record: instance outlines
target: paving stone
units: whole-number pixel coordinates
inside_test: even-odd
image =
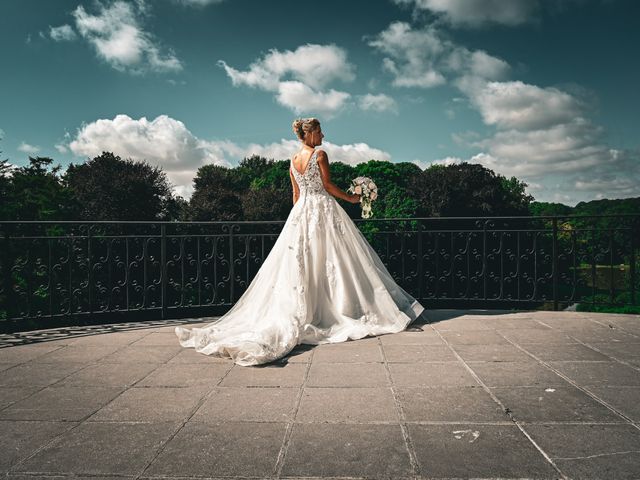
[[[392,392],[390,387],[372,388],[373,387],[329,388],[314,387],[304,389],[299,410],[296,417],[296,422],[349,422],[353,423],[382,422],[398,422],[399,418]]]
[[[617,359],[626,361],[636,359],[640,359],[640,343],[616,342],[589,342],[589,346],[600,351],[605,355],[608,355]],[[571,360],[579,360],[578,358],[568,359]],[[604,358],[607,360],[612,360],[609,358]]]
[[[600,398],[636,422],[640,422],[640,386],[634,386],[622,387],[618,386],[590,386],[586,388]]]
[[[116,364],[100,363],[98,364],[90,365],[56,383],[56,387],[69,386],[121,386],[125,387],[134,384],[157,368],[158,364],[152,363]]]
[[[44,387],[55,383],[74,372],[78,371],[87,365],[76,362],[62,362],[54,364],[39,364],[28,362],[0,372],[0,386],[39,386]]]
[[[408,332],[404,331],[399,333],[389,334],[379,336],[382,345],[443,345],[445,344],[437,332],[431,329],[420,332]]]
[[[20,401],[0,411],[0,419],[23,420],[42,420],[79,421],[91,414],[109,402],[121,393],[123,389],[119,387],[47,387]]]
[[[465,423],[444,425],[426,425],[408,424],[408,430],[414,446],[422,477],[435,478],[496,478],[535,478],[554,479],[560,477],[557,472],[519,429],[516,425],[493,425]]]
[[[136,387],[128,389],[86,420],[90,422],[109,421],[161,422],[184,420],[210,388],[205,386],[195,386],[182,388],[164,387]]]
[[[487,326],[495,330],[516,329],[523,329],[521,328],[531,329],[548,330],[552,328],[539,322],[533,318],[527,317],[516,317],[501,315],[503,316],[488,316],[483,320]]]
[[[397,387],[398,394],[407,422],[437,421],[458,422],[507,422],[511,423],[511,419],[481,386],[469,386],[465,387]]]
[[[478,385],[478,383],[463,365],[458,362],[444,362],[440,363],[434,363],[388,364],[394,384],[400,386],[469,386]]]
[[[31,395],[43,387],[36,386],[34,387],[0,387],[0,409],[4,408],[15,402],[19,401]]]
[[[219,424],[199,423],[188,423],[168,442],[166,446],[145,472],[144,475],[189,477],[190,476],[221,476],[243,477],[250,476],[267,477],[274,471],[279,452],[283,441],[286,427],[285,423],[228,422]]]
[[[7,420],[1,422],[2,433],[0,436],[0,471],[4,472],[10,469],[21,460],[27,457],[41,447],[49,442],[58,435],[75,427],[78,423],[70,422],[36,421],[15,421]]]
[[[519,421],[532,422],[573,422],[577,421],[592,422],[616,422],[625,423],[624,419],[581,390],[569,384],[563,386],[549,387],[536,386],[524,387],[494,387],[490,389],[496,396],[512,413],[514,418]]]
[[[447,345],[396,345],[390,344],[383,347],[386,357],[388,363],[411,363],[426,362],[459,361],[453,353]]]
[[[475,319],[460,317],[458,318],[446,320],[433,324],[433,328],[439,331],[462,331],[485,330],[492,330],[491,326],[487,325],[483,318]]]
[[[299,388],[285,387],[278,388],[264,387],[216,387],[194,415],[188,422],[218,423],[228,421],[267,422],[285,422],[293,420]]]
[[[345,424],[321,424],[295,424],[292,433],[282,471],[283,476],[318,477],[352,477],[394,478],[412,475],[409,458],[399,425]]]
[[[165,332],[161,333],[157,332],[153,332],[147,335],[146,335],[132,343],[131,346],[147,346],[166,345],[170,346],[179,345],[179,341],[177,336],[174,331],[169,332]]]
[[[269,364],[265,366],[247,367],[235,365],[225,377],[219,386],[260,386],[283,387],[298,387],[302,385],[307,365],[302,363],[288,363],[283,365]]]
[[[152,460],[161,444],[168,438],[177,425],[169,422],[153,424],[95,423],[84,422],[33,456],[13,469],[17,472],[29,472],[108,475],[134,475],[140,472],[148,462]]]
[[[562,345],[579,343],[577,340],[563,333],[563,332],[552,329],[523,328],[521,329],[512,329],[498,330],[498,332],[511,341],[519,345],[538,344],[550,345],[551,344],[558,344]]]
[[[45,363],[72,362],[93,363],[123,347],[119,345],[69,345],[38,357],[32,360],[33,363]]]
[[[49,341],[45,343],[38,343],[6,347],[0,348],[0,362],[10,364],[20,364],[34,359],[63,347],[64,346],[51,344]]]
[[[552,344],[527,344],[522,347],[527,351],[544,361],[563,361],[567,360],[604,361],[610,360],[610,358],[595,350],[581,344],[560,344],[556,345]]]
[[[212,387],[218,384],[223,377],[232,368],[232,364],[226,364],[212,363],[207,365],[197,364],[169,364],[161,365],[152,372],[135,386],[152,386],[183,387],[199,385],[203,385]]]
[[[380,363],[345,363],[339,364],[335,363],[331,364],[327,363],[313,363],[311,367],[306,385],[312,387],[365,387],[388,386],[389,384],[384,365]]]
[[[609,362],[585,362],[556,361],[548,363],[572,380],[584,386],[595,385],[626,386],[640,386],[640,371],[615,361]]]
[[[611,328],[604,326],[599,325],[586,328],[581,327],[564,329],[563,330],[566,334],[584,343],[599,342],[607,341],[608,342],[617,342],[640,343],[640,336],[627,333],[615,328]]]
[[[222,364],[227,364],[232,367],[234,363],[232,359],[227,357],[221,357],[199,353],[192,348],[184,348],[179,353],[170,359],[167,363],[167,365],[174,364],[209,364],[213,363]]]
[[[378,343],[360,344],[356,342],[345,342],[340,344],[324,344],[316,347],[313,357],[313,363],[329,363],[370,362],[383,362],[382,354]]]
[[[124,363],[128,364],[137,362],[152,363],[165,363],[185,348],[179,345],[171,347],[169,346],[147,346],[141,345],[137,346],[129,345],[119,349],[119,350],[100,359],[99,363]]]
[[[640,465],[640,430],[630,425],[565,424],[561,425],[526,425],[526,430],[537,444],[543,449],[563,472],[571,478],[582,479],[637,479]]]
[[[284,361],[288,363],[308,363],[311,359],[313,354],[316,347],[311,345],[298,345],[285,357]]]
[[[509,344],[490,344],[486,345],[466,344],[456,344],[452,346],[456,353],[465,361],[507,362],[520,361],[532,361],[531,357],[521,350],[514,346]]]
[[[118,345],[122,346],[130,344],[138,340],[151,333],[148,329],[128,332],[117,332],[92,334],[77,336],[70,338],[67,343],[73,346],[96,345]]]
[[[508,386],[553,386],[566,385],[569,383],[550,369],[534,361],[527,362],[467,362],[469,366],[487,387]]]
[[[487,331],[469,331],[471,332],[446,331],[440,332],[446,341],[453,345],[464,344],[509,344],[509,342],[502,336],[492,330]]]

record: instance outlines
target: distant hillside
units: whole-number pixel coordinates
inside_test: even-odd
[[[635,198],[619,199],[611,199],[594,200],[587,202],[580,202],[574,207],[568,206],[560,203],[542,202],[535,201],[530,203],[529,210],[533,216],[544,215],[598,215],[627,214],[631,213],[640,214],[640,197]]]

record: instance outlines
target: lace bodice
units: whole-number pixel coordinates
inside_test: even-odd
[[[314,150],[307,164],[306,169],[302,174],[297,170],[293,164],[293,159],[290,160],[290,166],[295,180],[300,190],[301,195],[310,193],[321,194],[327,194],[323,184],[320,170],[318,165],[316,156],[318,151]]]

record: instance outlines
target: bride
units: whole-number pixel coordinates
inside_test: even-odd
[[[300,151],[291,158],[289,171],[293,189],[293,206],[277,239],[253,280],[232,308],[221,317],[205,326],[189,329],[179,326],[174,329],[180,344],[203,354],[231,358],[238,365],[247,366],[267,363],[286,356],[296,345],[340,342],[402,331],[423,312],[424,307],[396,283],[373,248],[334,197],[357,203],[361,196],[348,194],[331,182],[328,154],[316,147],[322,144],[323,133],[317,118],[294,120],[292,128],[302,143]]]

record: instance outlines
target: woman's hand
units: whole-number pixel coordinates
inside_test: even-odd
[[[361,195],[359,194],[353,194],[350,199],[349,201],[352,203],[359,203],[360,201]]]

